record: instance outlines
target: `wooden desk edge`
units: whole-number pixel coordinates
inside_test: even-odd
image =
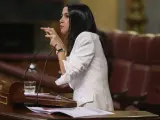
[[[127,119],[127,118],[131,119],[135,119],[138,118],[136,119],[144,118],[149,119],[153,118],[154,119],[158,119],[159,117],[158,115],[150,113],[151,112],[143,111],[115,111],[114,113],[116,114],[105,116],[95,116],[89,117],[75,118],[64,116],[57,115],[53,116],[55,115],[41,114],[37,114],[29,116],[29,114],[13,113],[2,112],[1,111],[0,116],[6,118],[4,117],[15,119],[33,120],[51,120],[51,119],[55,120],[62,119],[60,120],[65,119],[65,120],[72,119],[102,119],[100,120],[107,119]],[[136,115],[128,115],[128,116],[126,115],[131,113],[132,114],[137,113],[137,117]],[[140,113],[142,113],[144,114],[140,116]],[[139,116],[138,114],[139,112]]]

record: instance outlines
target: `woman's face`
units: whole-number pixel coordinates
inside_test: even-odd
[[[68,7],[64,7],[62,13],[62,15],[60,21],[60,30],[63,35],[67,35],[69,30],[69,18]]]

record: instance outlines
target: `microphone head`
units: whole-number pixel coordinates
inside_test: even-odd
[[[35,72],[36,70],[36,64],[35,63],[31,63],[29,66],[29,67],[28,71],[31,72]]]
[[[36,68],[36,64],[35,63],[31,63],[29,67],[29,69],[35,69]]]

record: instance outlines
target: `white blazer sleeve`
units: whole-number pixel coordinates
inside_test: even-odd
[[[88,67],[94,56],[94,51],[95,53],[94,46],[94,42],[90,33],[88,32],[82,32],[76,39],[74,46],[71,53],[69,57],[69,59],[65,60],[63,60],[64,65],[66,73],[60,77],[60,78],[55,81],[57,85],[60,85],[71,82],[73,76],[75,76],[81,72],[86,70]]]

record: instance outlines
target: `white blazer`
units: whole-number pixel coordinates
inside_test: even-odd
[[[70,54],[70,56],[68,56],[66,60],[63,60],[64,65],[65,67],[66,73],[60,77],[60,78],[55,81],[57,85],[61,85],[67,83],[69,83],[70,87],[74,90],[73,95],[73,100],[77,101],[77,106],[80,106],[89,103],[94,103],[93,109],[94,108],[96,104],[96,108],[104,110],[113,111],[113,105],[111,96],[108,83],[108,67],[107,63],[99,37],[97,34],[89,32],[83,32],[78,35],[78,36],[75,41],[73,48]]]

